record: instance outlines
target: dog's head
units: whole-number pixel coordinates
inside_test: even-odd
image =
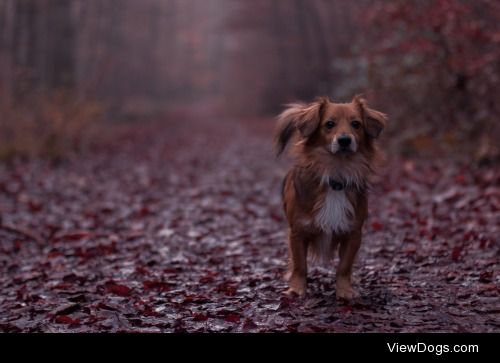
[[[332,102],[325,96],[309,104],[291,104],[279,117],[276,138],[276,146],[278,155],[282,153],[293,135],[298,134],[300,139],[298,144],[303,146],[309,150],[315,150],[328,153],[333,156],[348,156],[359,152],[361,148],[371,146],[374,139],[378,137],[385,126],[387,119],[386,115],[378,111],[369,108],[364,98],[357,96],[349,103],[338,104]]]

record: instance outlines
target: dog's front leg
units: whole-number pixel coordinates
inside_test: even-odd
[[[291,230],[289,237],[290,263],[288,275],[289,281],[289,288],[286,293],[289,295],[294,293],[304,297],[306,290],[307,266],[307,253],[308,243],[304,235],[304,234]]]
[[[352,233],[349,237],[340,242],[339,254],[340,260],[337,268],[336,285],[336,294],[338,298],[350,300],[358,296],[357,292],[353,288],[351,282],[352,269],[355,258],[361,243],[361,231],[357,231]]]

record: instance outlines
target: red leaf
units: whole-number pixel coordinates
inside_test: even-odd
[[[89,237],[93,234],[92,233],[87,231],[72,231],[74,232],[69,232],[61,235],[57,237],[57,240],[74,241],[78,241],[85,238]]]
[[[193,320],[196,321],[206,321],[208,318],[208,316],[202,313],[196,313],[195,315],[194,313]]]
[[[243,326],[243,330],[246,331],[250,330],[255,329],[258,327],[252,320],[247,318],[244,323]]]
[[[210,283],[214,282],[216,277],[218,274],[218,273],[210,271],[205,274],[205,275],[200,278],[199,282],[203,284]]]
[[[383,229],[383,225],[379,222],[378,221],[374,221],[371,226],[374,231],[379,231]]]
[[[106,285],[108,291],[119,296],[125,297],[130,295],[132,291],[130,288],[124,285],[117,284],[108,282]]]
[[[342,312],[345,313],[354,311],[353,310],[353,306],[349,304],[347,305],[342,308]]]
[[[146,317],[152,316],[156,316],[160,315],[158,313],[154,311],[152,307],[148,305],[145,305],[144,309],[142,313],[143,316],[148,316]]]
[[[403,247],[403,252],[408,255],[410,255],[416,253],[417,249],[416,246],[412,245],[408,246],[407,245],[404,249]]]
[[[28,203],[28,206],[31,211],[35,213],[41,211],[42,209],[42,204],[40,202],[32,200],[31,199]]]
[[[456,176],[455,181],[459,184],[464,185],[466,183],[466,179],[464,174],[460,174]]]
[[[239,314],[234,313],[230,313],[225,316],[225,319],[227,322],[238,323],[240,322],[240,318],[241,318]]]
[[[65,255],[62,252],[58,251],[53,251],[51,252],[47,255],[49,259],[54,258]]]
[[[232,296],[236,295],[236,290],[237,290],[235,286],[233,286],[231,282],[223,282],[217,286],[217,291],[221,293],[225,293],[228,296]]]
[[[137,216],[140,218],[147,216],[151,214],[151,210],[147,207],[143,207],[137,212]]]
[[[169,290],[170,288],[167,282],[147,280],[143,282],[143,285],[146,290],[149,290],[156,289],[162,292],[170,291]]]
[[[148,275],[149,273],[148,269],[144,267],[140,266],[138,268],[137,266],[135,271],[137,274],[144,275]]]
[[[57,289],[64,290],[70,289],[73,285],[74,284],[63,282],[58,284],[54,286],[53,285],[53,289]]]
[[[487,283],[492,282],[493,275],[493,271],[485,271],[481,273],[479,277],[479,281],[483,283]]]
[[[499,289],[499,287],[495,284],[484,284],[486,285],[482,285],[478,292],[491,291],[498,291]]]
[[[59,324],[66,324],[70,325],[75,324],[79,324],[80,320],[78,319],[73,319],[70,317],[66,315],[60,315],[55,318],[55,322]]]
[[[453,248],[451,256],[452,260],[456,262],[457,261],[458,261],[462,251],[463,247],[461,246],[457,246]]]

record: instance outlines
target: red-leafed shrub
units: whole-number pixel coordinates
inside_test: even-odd
[[[476,1],[440,0],[430,1],[412,0],[404,1],[376,2],[372,5],[358,8],[358,21],[363,30],[356,56],[365,61],[370,96],[391,114],[393,125],[392,132],[399,135],[403,144],[417,150],[424,149],[430,150],[450,146],[469,151],[481,158],[494,151],[493,142],[499,135],[499,121],[500,105],[497,101],[500,82],[500,5],[497,1],[485,0]]]

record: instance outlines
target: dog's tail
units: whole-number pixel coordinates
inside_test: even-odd
[[[308,247],[308,255],[311,262],[326,266],[326,265],[331,264],[335,257],[336,252],[338,243],[333,239],[331,235],[326,234],[321,238],[311,241]]]

